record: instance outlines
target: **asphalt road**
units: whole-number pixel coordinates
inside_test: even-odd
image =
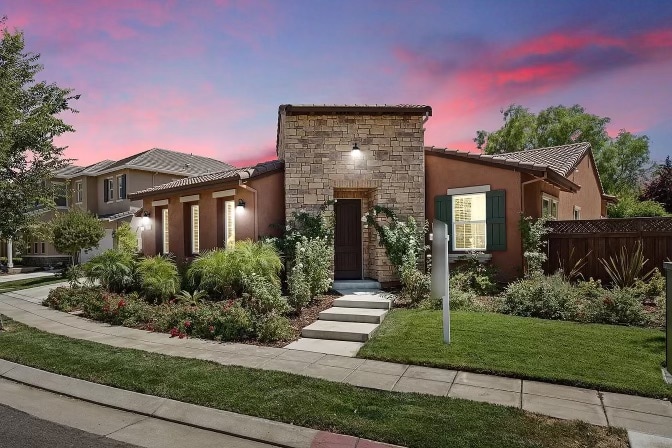
[[[18,410],[0,404],[0,448],[132,448],[137,446],[120,442],[104,437],[37,418]]]

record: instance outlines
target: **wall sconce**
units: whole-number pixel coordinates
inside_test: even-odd
[[[354,143],[354,144],[351,151],[351,156],[355,158],[359,158],[361,155],[361,151],[357,143]]]
[[[237,205],[237,209],[239,210],[243,210],[244,209],[246,204],[244,200],[240,199],[239,200]]]
[[[150,221],[150,212],[148,211],[144,211],[142,217],[142,225],[145,227],[147,227]]]

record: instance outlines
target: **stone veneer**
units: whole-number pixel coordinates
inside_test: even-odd
[[[424,175],[424,109],[396,113],[383,106],[380,113],[373,107],[351,112],[344,108],[337,108],[338,112],[325,111],[323,107],[317,107],[313,113],[308,106],[295,110],[280,108],[278,135],[278,158],[285,161],[285,200],[287,217],[299,209],[315,209],[328,200],[338,198],[362,198],[362,214],[375,205],[388,206],[402,218],[412,215],[421,223],[425,220]],[[373,229],[363,229],[363,275],[385,283],[397,280]],[[355,142],[361,150],[360,158],[354,158],[350,152]]]

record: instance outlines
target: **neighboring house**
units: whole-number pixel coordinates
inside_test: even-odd
[[[492,156],[424,147],[424,124],[433,113],[429,106],[400,105],[393,106],[283,105],[278,109],[277,160],[252,167],[185,179],[138,191],[130,199],[143,201],[143,213],[147,215],[143,233],[143,249],[147,255],[170,252],[183,260],[213,247],[224,247],[233,241],[276,234],[279,226],[297,210],[315,210],[328,200],[335,200],[335,247],[334,274],[337,279],[373,278],[384,284],[396,281],[394,272],[377,240],[375,229],[365,227],[361,218],[374,205],[388,206],[402,218],[413,216],[418,222],[439,218],[449,225],[454,255],[480,250],[499,268],[506,279],[521,274],[523,261],[519,224],[521,213],[535,217],[546,215],[559,219],[590,219],[604,216],[607,197],[603,193],[589,145],[584,143]]]
[[[426,148],[426,202],[427,218],[431,223],[435,217],[449,225],[451,259],[456,259],[471,251],[483,252],[482,258],[491,259],[504,278],[511,278],[522,274],[522,244],[519,223],[521,215],[537,218],[544,217],[563,220],[606,218],[606,204],[613,198],[604,194],[589,143],[576,143],[567,145],[494,155],[487,155],[430,147]]]
[[[142,205],[142,201],[134,201],[129,198],[130,193],[187,177],[234,168],[230,165],[211,158],[162,149],[154,148],[128,157],[118,161],[106,160],[86,167],[68,166],[57,172],[50,181],[57,186],[56,190],[62,192],[55,197],[56,211],[66,211],[73,206],[95,213],[104,224],[106,233],[98,248],[82,254],[82,262],[103,250],[113,247],[113,232],[123,222],[130,222],[132,230],[138,232],[140,244],[141,240],[138,229],[141,218],[134,216]],[[58,253],[49,242],[29,241],[27,253],[23,255],[24,264],[41,265],[53,265],[70,260],[67,255]],[[47,221],[53,217],[54,211],[48,211],[40,218]]]

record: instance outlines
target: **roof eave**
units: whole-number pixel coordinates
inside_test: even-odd
[[[378,106],[370,105],[300,105],[284,104],[279,107],[279,113],[289,115],[320,114],[394,114],[415,115],[422,116],[427,115],[432,116],[432,106],[404,106],[382,105]]]

